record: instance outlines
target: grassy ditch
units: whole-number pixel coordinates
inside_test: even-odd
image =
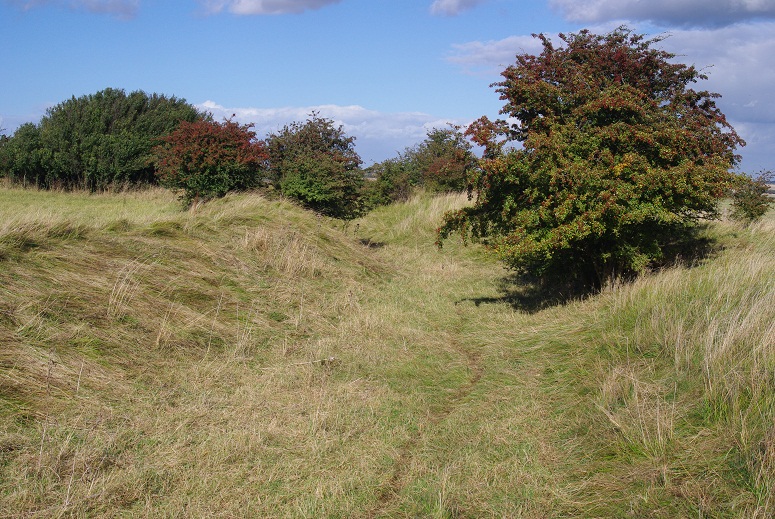
[[[423,197],[379,210],[346,226],[301,210],[291,204],[250,195],[231,196],[184,213],[167,191],[93,196],[0,190],[0,509],[0,516],[382,517],[770,517],[775,511],[775,286],[775,217],[745,230],[723,222],[709,229],[719,244],[714,257],[691,267],[677,266],[597,295],[561,304],[529,305],[514,295],[508,272],[479,249],[450,242],[439,252],[432,233],[444,211],[466,203],[465,196]]]

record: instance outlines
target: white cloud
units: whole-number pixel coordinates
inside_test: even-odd
[[[737,151],[742,153],[743,157],[742,170],[750,174],[756,174],[763,170],[775,171],[775,159],[772,152],[775,147],[775,124],[769,123],[750,123],[731,120],[731,124],[733,125],[740,136],[747,142],[747,146]]]
[[[564,17],[570,21],[587,23],[615,20],[648,21],[667,26],[699,26],[714,27],[730,25],[742,21],[769,18],[775,18],[775,0],[597,0],[549,0],[550,5],[561,12]]]
[[[728,118],[746,123],[766,123],[775,124],[775,99],[772,95],[772,87],[775,83],[775,22],[750,23],[709,30],[680,30],[670,31],[669,36],[659,46],[676,54],[675,61],[694,65],[708,76],[708,80],[697,83],[696,88],[706,89],[723,94],[719,103]]]
[[[48,5],[68,8],[72,10],[82,10],[99,14],[108,14],[125,19],[131,18],[135,16],[139,8],[140,0],[10,0],[10,3],[16,5],[23,10],[27,10]]]
[[[486,1],[487,0],[434,0],[430,8],[431,13],[435,15],[442,15],[453,16],[458,14],[462,11],[476,6]]]
[[[314,111],[342,126],[347,135],[355,137],[356,151],[361,155],[365,166],[396,156],[406,148],[424,140],[428,131],[434,128],[445,128],[448,123],[462,124],[471,122],[438,118],[425,113],[415,112],[384,113],[357,106],[324,105],[303,107],[265,108],[235,108],[225,107],[213,101],[209,100],[196,106],[212,113],[216,121],[233,116],[240,124],[255,123],[254,129],[260,138],[278,131],[285,125],[295,121],[302,122]]]
[[[239,15],[267,15],[298,14],[308,10],[312,10],[319,9],[328,5],[339,3],[342,0],[202,0],[206,8],[211,13],[218,13],[224,10]]]
[[[475,41],[452,45],[452,51],[447,58],[449,62],[460,65],[466,73],[490,74],[497,74],[515,62],[516,55],[524,53],[535,54],[540,53],[542,48],[540,40],[531,36],[511,36],[501,40]]]
[[[735,129],[748,144],[738,151],[743,155],[742,168],[748,172],[755,172],[761,169],[775,169],[775,158],[772,153],[775,148],[775,99],[772,95],[772,87],[775,83],[775,22],[758,22],[760,23],[741,24],[710,30],[680,30],[670,31],[670,36],[659,45],[663,48],[676,54],[675,61],[694,65],[708,76],[708,80],[699,82],[694,87],[720,93],[723,97],[716,102]]]

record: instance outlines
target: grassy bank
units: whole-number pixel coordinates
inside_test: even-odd
[[[433,231],[445,210],[467,203],[464,197],[421,198],[376,211],[348,226],[312,215],[285,202],[240,194],[182,213],[173,196],[163,191],[96,196],[1,190],[0,202],[0,509],[5,516],[427,517],[769,517],[775,512],[775,217],[746,230],[722,222],[709,229],[719,244],[713,258],[692,267],[679,266],[587,298],[560,305],[526,303],[504,269],[478,249],[449,242],[441,252],[435,248]]]

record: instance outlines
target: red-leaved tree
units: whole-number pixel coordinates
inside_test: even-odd
[[[213,121],[182,122],[176,130],[161,139],[162,143],[155,147],[156,171],[161,185],[181,192],[181,200],[186,204],[223,196],[229,191],[249,189],[258,185],[268,158],[267,148],[264,142],[256,138],[256,134],[251,129],[253,125],[241,125],[229,119],[221,123]]]
[[[623,27],[604,36],[585,32],[560,36],[562,43],[556,47],[546,36],[538,35],[544,47],[540,55],[521,54],[502,74],[503,80],[496,84],[508,122],[481,119],[469,128],[469,136],[486,149],[473,182],[475,205],[447,215],[439,233],[441,241],[454,231],[484,242],[517,271],[541,275],[555,274],[600,286],[609,279],[642,271],[662,259],[666,250],[700,219],[717,216],[717,203],[736,181],[731,169],[740,159],[734,150],[744,144],[714,102],[720,95],[690,87],[704,77],[695,67],[672,62],[674,55],[654,47],[661,39],[648,40]],[[518,141],[522,147],[505,148],[507,141]]]

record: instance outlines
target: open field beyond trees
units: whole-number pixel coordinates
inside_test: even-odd
[[[406,203],[382,207],[345,225],[282,201],[249,194],[230,195],[184,212],[173,194],[163,190],[91,195],[5,188],[0,197],[0,517],[656,517],[766,518],[775,515],[775,214],[746,228],[722,220],[704,230],[715,241],[707,259],[642,276],[632,283],[608,287],[598,294],[558,304],[552,293],[523,283],[478,247],[448,240],[441,252],[433,245],[443,212],[465,206],[466,196],[416,196]]]

